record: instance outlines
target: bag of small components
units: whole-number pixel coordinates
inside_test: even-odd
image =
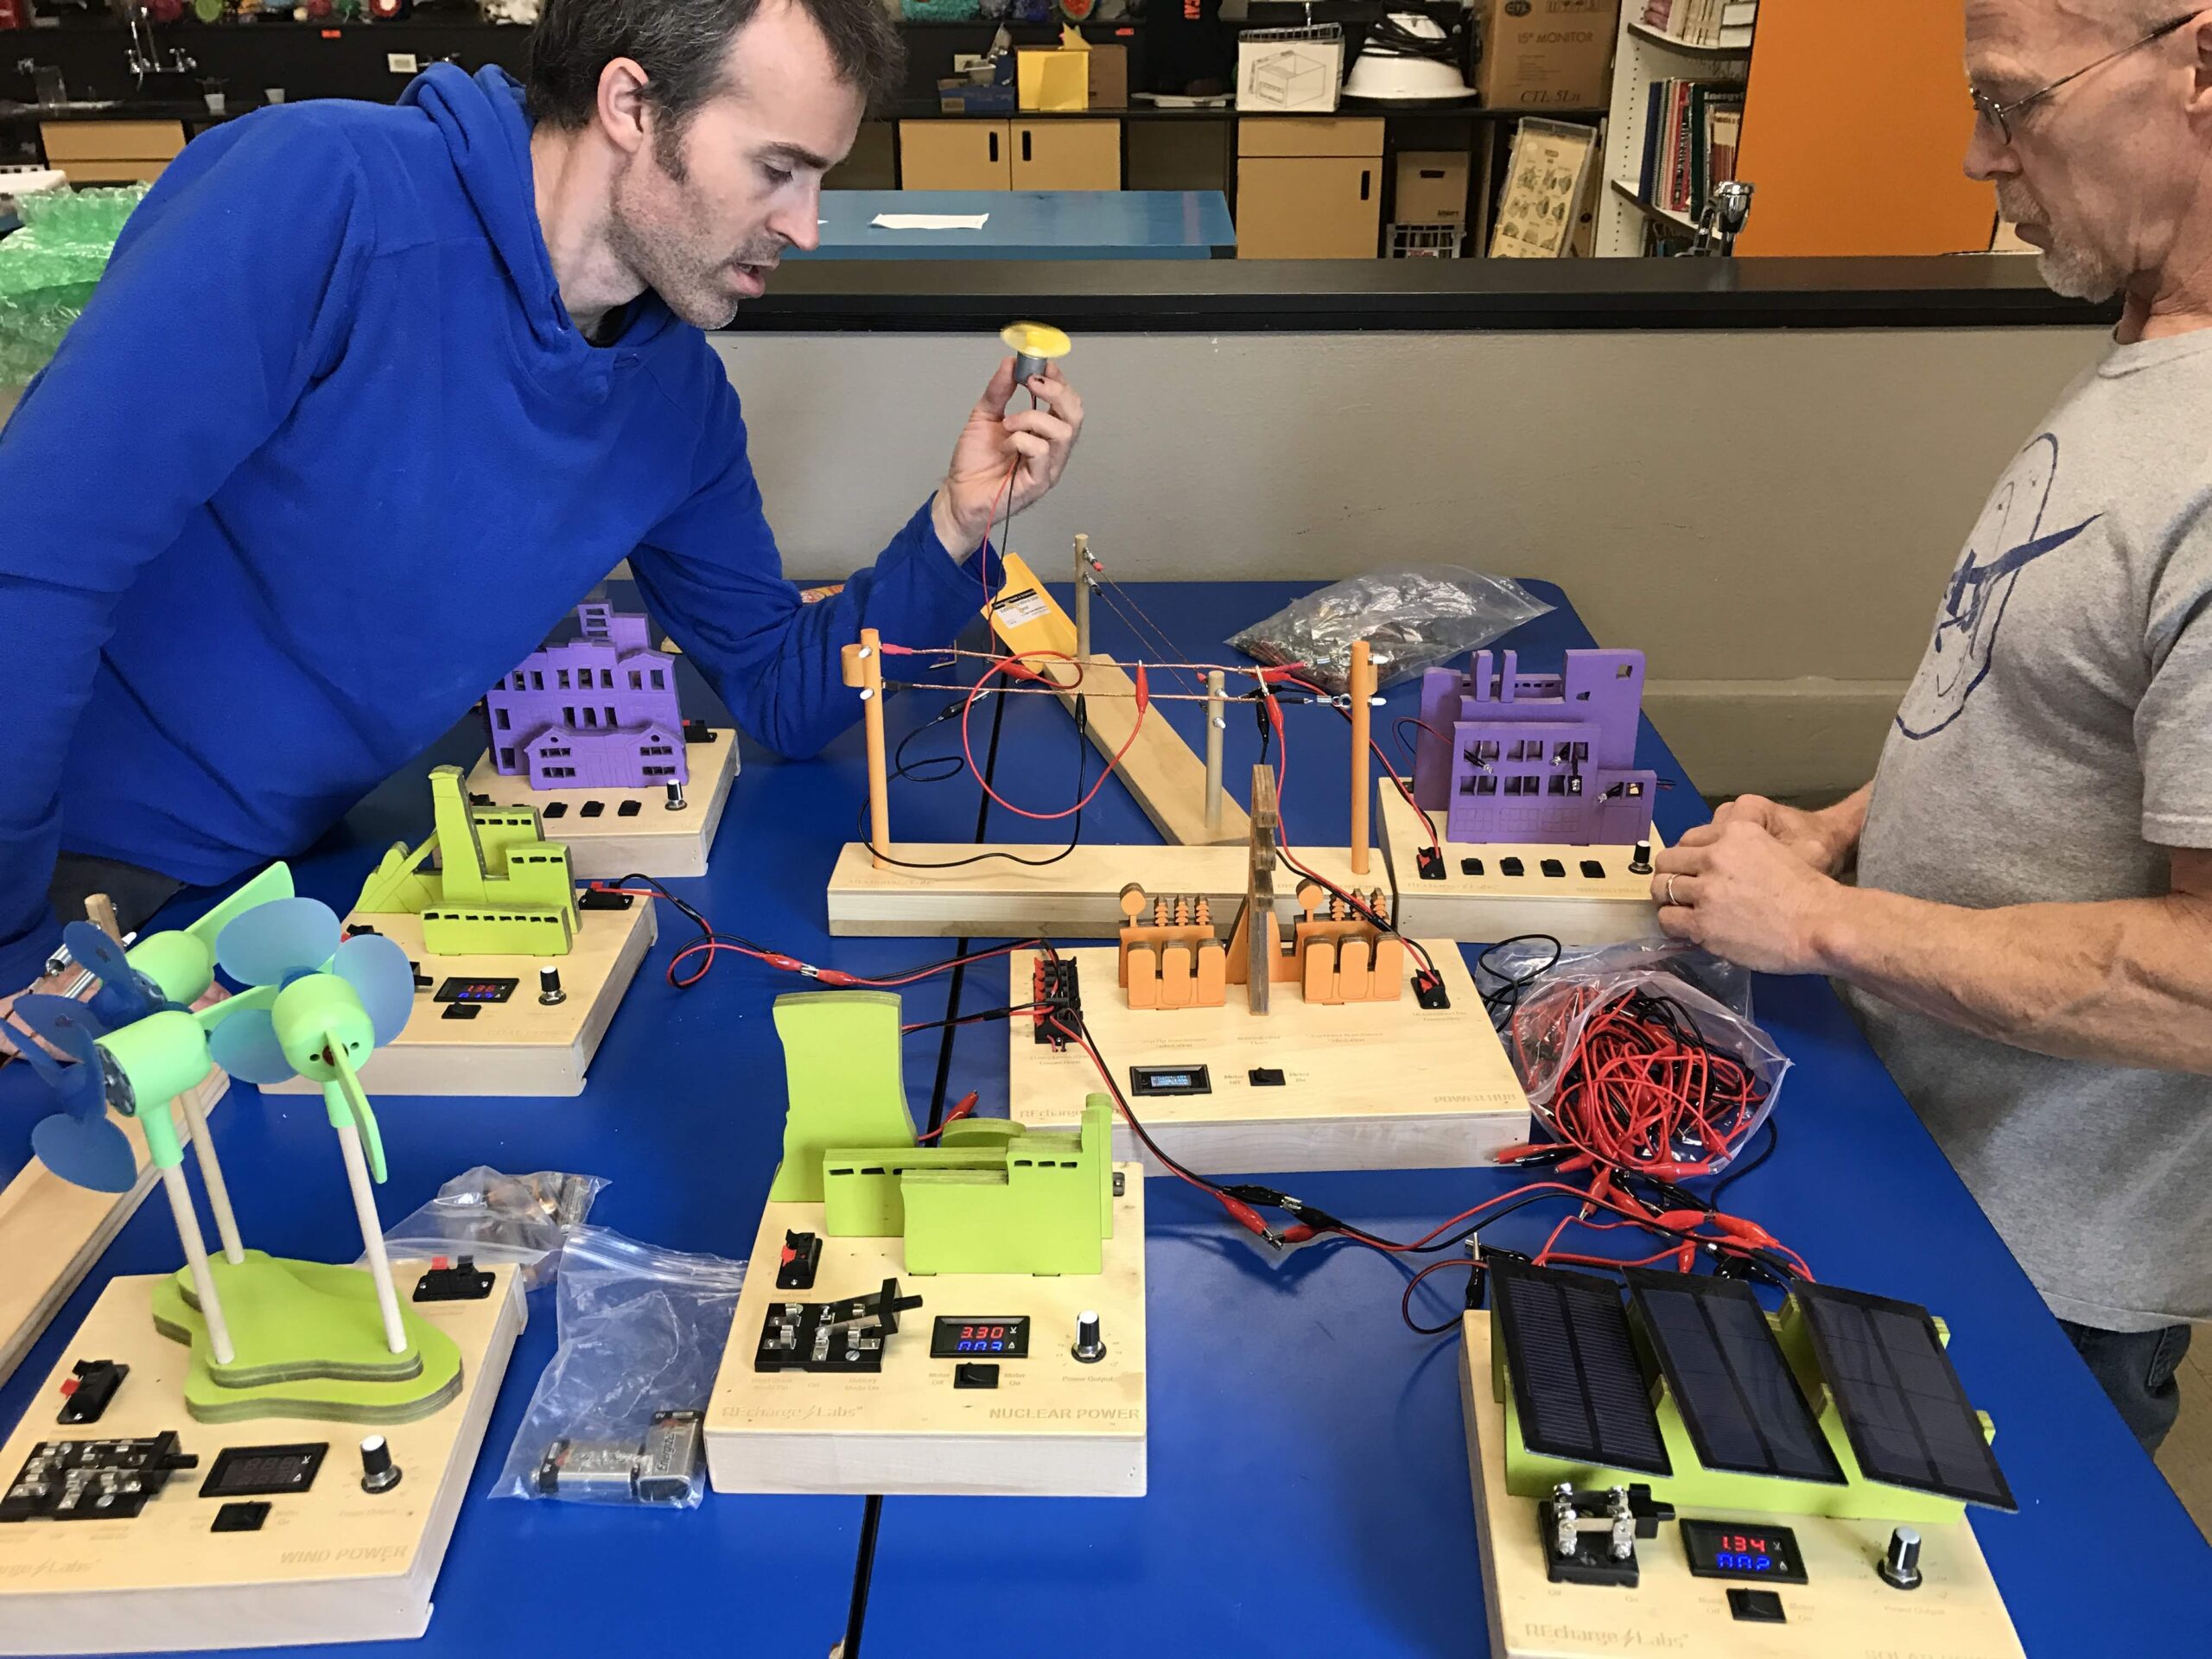
[[[584,1227],[563,1248],[557,1284],[557,1348],[538,1382],[492,1496],[690,1508],[700,1503],[704,1488],[702,1420],[743,1281],[745,1262],[657,1248],[603,1229]]]
[[[514,1177],[480,1165],[446,1182],[429,1203],[385,1231],[386,1253],[396,1260],[471,1255],[480,1268],[515,1263],[526,1290],[536,1290],[556,1277],[564,1243],[585,1221],[595,1198],[608,1182],[594,1176],[543,1171]]]
[[[1368,640],[1379,687],[1388,687],[1490,643],[1513,628],[1555,608],[1513,581],[1457,567],[1440,566],[1375,572],[1342,581],[1301,598],[1233,637],[1228,644],[1263,663],[1281,666],[1304,664],[1304,677],[1339,696],[1348,690],[1351,647],[1357,640]]]

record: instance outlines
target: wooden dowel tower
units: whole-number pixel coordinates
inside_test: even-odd
[[[1075,580],[1073,596],[1077,646],[1076,652],[1078,660],[1087,659],[1091,655],[1090,561],[1087,534],[1078,534],[1074,540]]]
[[[1376,692],[1376,677],[1369,643],[1360,639],[1352,644],[1349,689],[1351,701],[1351,868],[1355,875],[1367,874],[1370,863],[1370,804],[1371,798],[1370,739],[1371,702]]]
[[[1207,701],[1205,706],[1205,821],[1208,832],[1217,834],[1223,826],[1224,812],[1223,743],[1225,725],[1224,677],[1222,671],[1215,670],[1206,672]]]
[[[375,1289],[387,1346],[393,1354],[404,1354],[409,1345],[397,1303],[359,1130],[351,1121],[337,1127],[344,1161]]]
[[[876,869],[886,868],[884,851],[889,845],[887,787],[880,640],[877,630],[863,629],[859,645],[844,646],[840,657],[844,684],[860,689],[863,707],[872,863]]]

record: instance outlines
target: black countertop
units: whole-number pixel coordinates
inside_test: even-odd
[[[1010,317],[1034,315],[1074,330],[1171,333],[1931,327],[2109,325],[2118,309],[2058,298],[2042,284],[2028,256],[1979,255],[1917,258],[1702,260],[1699,259],[982,262],[805,260],[778,270],[766,296],[743,308],[735,332],[937,332],[1001,327]]]

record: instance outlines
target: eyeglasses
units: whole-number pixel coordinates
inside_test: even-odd
[[[2012,142],[2012,117],[2051,97],[2062,88],[2105,66],[2171,35],[2203,14],[2201,10],[2162,24],[2149,34],[2023,97],[2001,105],[1977,88],[1969,90],[1978,118],[1993,129],[2008,146]]]

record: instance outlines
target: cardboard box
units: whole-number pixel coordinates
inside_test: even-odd
[[[1089,108],[1095,110],[1127,108],[1128,102],[1128,49],[1126,45],[1108,42],[1094,43],[1090,46],[1087,92]]]
[[[1316,31],[1285,29],[1249,31],[1239,38],[1236,104],[1238,109],[1276,112],[1330,112],[1337,109],[1344,68],[1344,42],[1339,32],[1335,39],[1309,38]]]
[[[1480,0],[1483,30],[1477,86],[1484,104],[1493,108],[1546,109],[1602,109],[1611,105],[1611,66],[1618,33],[1621,0]]]
[[[1061,46],[1052,48],[1022,48],[1017,50],[1018,108],[1027,111],[1050,112],[1081,111],[1089,108],[1090,60],[1093,54],[1072,28],[1064,29]]]
[[[1394,222],[1409,225],[1465,224],[1468,208],[1471,155],[1458,151],[1402,151],[1397,156]]]

